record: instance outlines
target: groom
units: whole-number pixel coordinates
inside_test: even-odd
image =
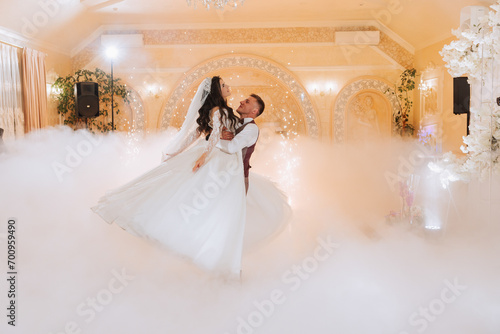
[[[263,113],[265,106],[264,102],[257,94],[252,94],[241,102],[236,111],[240,116],[240,124],[237,128],[234,135],[228,131],[223,131],[221,137],[219,144],[221,149],[227,153],[234,153],[241,151],[244,165],[245,187],[247,193],[248,191],[249,184],[248,180],[250,164],[250,158],[255,148],[259,133],[259,129],[254,120],[257,117]]]

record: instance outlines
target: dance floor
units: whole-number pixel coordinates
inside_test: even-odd
[[[274,238],[247,250],[244,256],[241,282],[213,277],[162,249],[103,221],[89,209],[105,191],[122,184],[159,164],[161,150],[171,134],[149,135],[144,139],[117,134],[98,137],[65,128],[51,128],[6,145],[9,153],[0,156],[1,193],[0,197],[0,260],[3,270],[0,299],[4,315],[0,327],[0,333],[53,334],[66,333],[119,334],[251,334],[379,334],[500,334],[500,216],[498,193],[486,183],[452,183],[449,189],[443,189],[437,176],[431,174],[422,155],[427,152],[414,141],[393,141],[335,146],[304,139],[285,142],[269,137],[260,138],[252,163],[252,171],[273,178],[288,195],[293,211],[291,222]],[[421,177],[414,204],[423,210],[423,221],[411,224],[386,217],[392,210],[399,211],[400,203],[395,178],[411,168]],[[17,243],[17,310],[16,327],[7,325],[7,221],[15,218]]]

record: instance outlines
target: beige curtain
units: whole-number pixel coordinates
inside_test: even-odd
[[[1,43],[0,44],[0,128],[4,129],[3,139],[11,139],[23,136],[24,132],[24,117],[22,109],[22,91],[21,78],[20,55],[20,49]]]
[[[23,97],[24,103],[25,125],[25,132],[29,132],[47,126],[47,104],[46,81],[45,54],[41,52],[27,48],[24,48],[22,57],[23,73],[23,82],[24,92]]]

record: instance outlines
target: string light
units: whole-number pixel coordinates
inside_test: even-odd
[[[130,90],[127,94],[129,99],[129,105],[131,109],[132,119],[132,123],[125,117],[123,118],[122,123],[124,126],[126,123],[128,130],[126,136],[126,142],[127,142],[124,160],[125,160],[125,165],[128,165],[135,160],[140,152],[140,147],[139,143],[143,139],[145,126],[143,105],[141,100],[138,94],[134,90]]]
[[[227,6],[235,8],[239,5],[237,4],[243,5],[244,1],[245,0],[187,0],[188,7],[189,6],[193,5],[193,6],[196,10],[197,6],[197,3],[201,3],[208,11],[210,8],[221,9],[222,9]]]

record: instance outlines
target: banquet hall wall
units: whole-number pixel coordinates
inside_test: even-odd
[[[436,91],[435,99],[435,103],[437,107],[436,112],[426,112],[426,102],[422,90],[418,90],[415,96],[414,117],[414,123],[423,127],[437,128],[437,139],[440,143],[442,152],[452,151],[459,155],[463,154],[459,147],[463,144],[463,138],[467,133],[467,117],[465,114],[459,115],[453,115],[453,77],[448,73],[443,60],[439,53],[445,45],[449,44],[454,38],[450,38],[417,51],[415,55],[415,67],[419,75],[418,84],[422,81],[430,83]]]
[[[201,30],[189,30],[195,41],[184,41],[178,36],[172,37],[172,31],[149,31],[144,47],[124,49],[114,68],[115,76],[122,78],[127,85],[136,91],[141,99],[145,122],[145,129],[151,132],[161,130],[161,120],[167,101],[176,87],[186,75],[201,65],[219,57],[229,58],[233,55],[242,55],[258,59],[276,66],[292,76],[304,89],[314,108],[314,116],[318,126],[317,137],[325,142],[335,142],[334,111],[339,94],[347,85],[361,79],[373,79],[392,85],[396,83],[405,66],[404,59],[408,53],[412,58],[411,65],[417,69],[417,85],[425,78],[436,84],[435,95],[437,109],[430,115],[424,110],[430,102],[422,98],[422,93],[418,88],[413,92],[414,110],[411,118],[417,130],[423,126],[436,132],[443,151],[458,151],[465,133],[465,116],[452,116],[452,79],[445,69],[439,53],[442,47],[452,39],[446,40],[411,53],[404,47],[405,43],[394,34],[390,35],[392,46],[398,50],[392,54],[380,46],[364,46],[346,47],[327,42],[326,29],[297,27],[286,31],[278,29],[257,29],[245,32],[257,35],[247,43],[241,41],[242,29],[221,29],[220,34],[203,35]],[[50,85],[57,76],[65,76],[80,68],[93,69],[97,67],[109,72],[110,64],[103,54],[99,35],[91,42],[76,49],[69,55],[47,49],[47,80]],[[258,91],[263,87],[279,83],[264,71],[243,67],[222,70],[228,84],[236,88],[241,87]],[[49,123],[56,126],[60,121],[53,96],[49,100]],[[294,41],[293,36],[308,35],[308,41]],[[288,87],[279,87],[285,96]],[[302,132],[311,135],[304,125]],[[237,99],[232,101],[233,108],[237,106]],[[128,31],[102,33],[130,33]],[[231,37],[236,41],[231,43]]]

